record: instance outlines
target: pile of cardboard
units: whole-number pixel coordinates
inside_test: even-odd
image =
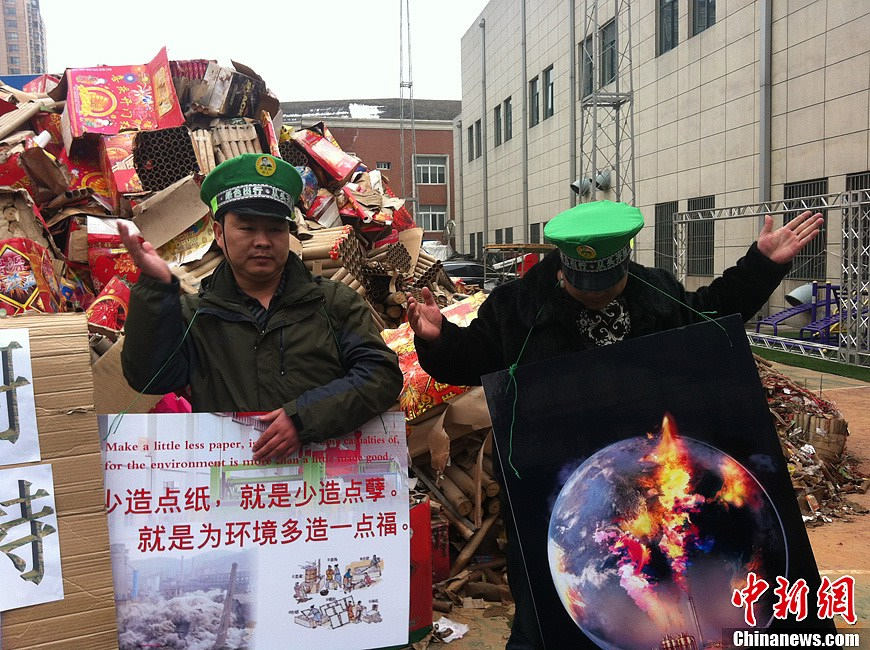
[[[45,312],[86,311],[91,330],[115,341],[123,329],[130,289],[139,274],[118,237],[117,218],[129,219],[169,264],[185,292],[196,292],[223,259],[214,242],[211,215],[199,198],[200,180],[217,165],[242,153],[268,153],[294,163],[303,178],[303,190],[294,211],[295,227],[291,247],[314,273],[345,282],[370,301],[373,319],[381,329],[398,326],[405,318],[405,291],[418,292],[428,285],[444,305],[455,300],[456,289],[434,260],[420,253],[422,234],[401,201],[390,190],[386,178],[343,150],[323,123],[299,130],[283,127],[278,101],[254,71],[234,61],[230,69],[210,60],[170,61],[164,48],[148,64],[69,69],[59,76],[43,75],[20,91],[0,84],[0,261],[0,306],[8,315],[30,310]]]
[[[870,479],[858,471],[856,460],[845,453],[846,443],[849,434],[848,425],[835,405],[773,369],[769,362],[756,356],[760,377],[767,394],[768,404],[773,417],[804,521],[809,524],[818,524],[867,512],[846,497],[849,493],[864,493],[870,486]]]

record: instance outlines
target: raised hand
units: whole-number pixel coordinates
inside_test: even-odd
[[[765,216],[765,222],[757,241],[759,251],[774,262],[782,264],[790,262],[803,248],[819,234],[824,218],[820,213],[813,213],[807,210],[778,229],[773,231],[773,218],[769,215]]]
[[[408,302],[407,312],[409,325],[418,337],[427,341],[434,341],[440,337],[443,317],[429,288],[422,288],[422,295],[424,302],[420,303],[410,295],[407,296]]]
[[[136,265],[142,273],[162,282],[169,283],[172,278],[172,274],[167,263],[157,254],[156,249],[139,235],[132,234],[128,225],[119,219],[117,225],[122,242],[127,249]]]

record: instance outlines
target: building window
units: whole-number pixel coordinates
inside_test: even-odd
[[[553,65],[549,65],[543,72],[544,105],[543,110],[543,119],[546,119],[554,114],[554,88]]]
[[[529,226],[530,230],[529,235],[529,239],[530,243],[541,243],[540,239],[541,235],[541,223],[534,223]]]
[[[846,191],[870,190],[870,171],[847,174],[846,179]]]
[[[539,123],[539,105],[540,101],[539,82],[537,75],[529,83],[530,112],[529,113],[529,126],[532,127]]]
[[[493,115],[494,137],[495,146],[499,146],[502,142],[502,123],[501,104],[494,107]]]
[[[701,32],[714,25],[716,21],[716,0],[690,0],[690,6],[692,13],[691,19],[692,27],[692,34],[696,35]]]
[[[19,50],[18,44],[16,43],[9,43],[7,46],[7,51],[9,52],[13,52],[17,53]]]
[[[16,66],[20,64],[20,57],[16,56],[8,56],[8,62],[10,66],[16,65],[14,66]]]
[[[677,14],[678,8],[676,0],[658,0],[659,17],[658,26],[658,53],[662,54],[674,48],[678,43],[678,18]]]
[[[468,161],[471,162],[475,159],[474,152],[474,130],[472,125],[467,128],[468,144]]]
[[[504,229],[504,243],[509,244],[513,243],[513,227],[508,227]]]
[[[678,211],[678,201],[655,204],[655,225],[654,229],[655,247],[654,253],[655,257],[655,267],[672,271],[674,270],[673,214]]]
[[[20,68],[16,67],[10,67],[9,70],[9,74],[20,74],[22,73]]]
[[[8,6],[8,5],[4,7],[4,11],[5,15],[16,16],[16,8],[13,6]]]
[[[694,276],[713,276],[714,248],[714,229],[715,223],[711,218],[712,212],[705,212],[703,219],[694,219],[686,224],[687,228],[687,274]],[[715,206],[715,196],[710,196],[688,199],[687,211],[711,211]]]
[[[512,106],[511,97],[507,97],[503,102],[504,124],[504,141],[506,142],[512,138]]]
[[[808,209],[825,213],[821,201],[817,198],[805,198],[828,194],[828,178],[824,178],[784,184],[783,197],[787,212],[784,216],[784,223],[793,219]],[[800,251],[792,262],[792,268],[787,277],[792,279],[805,280],[824,280],[826,276],[826,228],[824,223],[819,234]]]
[[[600,33],[601,42],[600,65],[600,75],[601,73],[600,85],[604,86],[612,82],[616,79],[617,71],[617,30],[615,20],[612,20],[601,28]]]
[[[588,36],[580,46],[579,44],[580,52],[579,59],[581,68],[580,73],[580,98],[585,97],[592,94],[593,90],[594,80],[593,47],[592,36]]]
[[[482,259],[483,253],[483,232],[469,233],[469,249],[468,253],[475,259]]]
[[[481,120],[477,120],[474,125],[475,133],[475,158],[480,157],[482,153],[482,147],[481,124]]]
[[[446,217],[446,205],[420,205],[417,214],[417,224],[426,231],[442,231],[445,229]]]
[[[389,161],[380,161],[376,162],[376,169],[381,170],[390,170],[391,168],[391,162]]]
[[[447,161],[445,156],[416,156],[416,184],[440,184],[442,185],[446,183],[446,169]]]
[[[10,30],[10,29],[14,30],[18,28],[17,20],[13,19],[8,19],[8,17],[5,21],[5,26],[6,30]]]
[[[17,32],[15,31],[7,31],[6,36],[7,40],[10,41],[17,41],[19,37]]]
[[[495,244],[503,244],[504,242],[503,238],[504,236],[503,229],[496,229],[495,232]]]

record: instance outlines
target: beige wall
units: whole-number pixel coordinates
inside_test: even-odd
[[[656,57],[656,0],[636,0],[631,3],[634,106],[636,202],[648,222],[638,238],[639,260],[653,263],[655,203],[678,200],[680,210],[686,210],[688,198],[714,194],[717,208],[759,201],[760,2],[752,0],[718,0],[716,25],[690,38],[688,0],[679,0],[679,46]],[[772,0],[771,198],[782,198],[784,183],[828,177],[830,193],[845,190],[845,174],[869,170],[868,143],[870,120],[870,3],[852,0]],[[517,242],[522,222],[522,129],[522,90],[527,81],[553,63],[556,76],[555,115],[528,130],[529,222],[544,221],[569,206],[571,131],[568,108],[570,48],[583,40],[584,2],[576,0],[576,43],[569,43],[569,3],[564,0],[527,1],[527,72],[521,73],[520,0],[492,0],[481,14],[486,20],[487,128],[490,242],[493,229],[513,225]],[[462,38],[463,138],[468,124],[481,117],[481,33],[477,19]],[[733,262],[757,233],[758,219],[750,218],[716,225],[716,273]],[[482,229],[482,156],[469,164],[464,146],[464,233]],[[514,106],[514,139],[498,147],[493,146],[492,107],[511,94]],[[838,237],[830,236],[828,272],[836,280]],[[599,23],[603,24],[614,3],[602,2]],[[840,223],[833,214],[829,225],[835,234]],[[577,101],[578,137],[581,110]]]

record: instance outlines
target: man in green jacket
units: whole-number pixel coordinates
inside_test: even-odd
[[[195,296],[180,296],[179,283],[151,244],[131,234],[126,224],[119,222],[121,238],[142,273],[131,294],[122,361],[126,381],[137,391],[158,394],[189,388],[194,411],[269,411],[261,419],[269,425],[254,445],[255,460],[281,459],[297,451],[305,443],[344,435],[394,405],[403,383],[395,354],[385,345],[373,323],[366,302],[348,286],[311,276],[299,258],[289,252],[290,215],[301,188],[301,179],[294,166],[266,154],[243,154],[216,167],[204,180],[200,196],[213,213],[215,238],[226,258]]]

